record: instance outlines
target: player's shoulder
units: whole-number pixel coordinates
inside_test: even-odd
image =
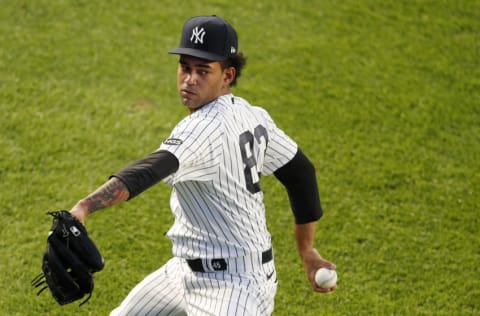
[[[216,119],[216,114],[210,109],[204,108],[206,109],[201,109],[194,112],[185,117],[180,121],[177,124],[173,130],[179,131],[180,130],[193,132],[194,131],[202,130],[208,127],[212,128],[216,128],[219,124],[219,120]]]
[[[233,96],[235,105],[241,107],[242,107],[247,111],[251,112],[253,114],[266,118],[271,119],[270,115],[266,109],[258,105],[252,105],[250,102],[243,98],[238,96]]]

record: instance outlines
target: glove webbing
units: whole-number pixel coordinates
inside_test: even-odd
[[[31,281],[31,285],[36,288],[37,288],[43,285],[43,287],[37,292],[37,296],[39,296],[44,290],[48,288],[46,280],[44,275],[43,272],[38,275]],[[86,303],[91,297],[92,296],[92,292],[90,292],[87,298],[79,304],[79,307]]]

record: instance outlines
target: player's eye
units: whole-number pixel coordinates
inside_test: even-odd
[[[181,63],[180,67],[183,73],[184,72],[190,72],[190,67],[186,65],[182,64]]]

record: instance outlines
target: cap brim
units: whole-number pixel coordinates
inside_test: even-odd
[[[171,54],[186,55],[195,57],[212,61],[223,61],[227,59],[227,57],[221,55],[215,54],[192,48],[178,48],[176,49],[171,50],[167,53]]]

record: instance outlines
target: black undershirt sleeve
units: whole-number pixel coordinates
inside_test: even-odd
[[[178,159],[171,153],[165,150],[161,150],[152,153],[143,158],[132,163],[126,167],[112,175],[111,177],[116,177],[124,183],[129,192],[129,200],[141,193],[169,175],[177,171],[179,164]]]
[[[289,197],[290,203],[295,219],[295,224],[304,224],[318,220],[323,215],[323,211],[321,207],[314,166],[303,153],[299,148],[297,153],[294,158],[285,165],[273,173],[279,181],[283,184],[287,191]]]

